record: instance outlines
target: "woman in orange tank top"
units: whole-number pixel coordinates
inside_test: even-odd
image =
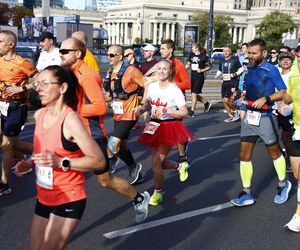
[[[30,249],[63,249],[65,248],[72,233],[79,222],[84,211],[86,202],[86,195],[84,186],[85,180],[83,172],[88,171],[94,171],[106,167],[105,159],[101,150],[92,138],[85,128],[80,118],[73,109],[76,109],[77,104],[76,93],[77,89],[76,78],[71,75],[59,66],[49,66],[39,74],[38,81],[33,84],[39,95],[41,102],[44,107],[35,113],[36,125],[34,135],[34,152],[30,160],[24,161],[17,166],[16,171],[22,167],[31,167],[35,165],[37,193],[37,200],[32,222],[30,237]]]

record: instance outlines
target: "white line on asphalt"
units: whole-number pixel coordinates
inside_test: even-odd
[[[241,135],[239,134],[232,134],[228,135],[224,135],[218,136],[209,137],[197,138],[197,140],[206,140],[219,139],[231,137],[236,137]]]
[[[228,208],[233,206],[230,202],[226,202],[228,203],[225,203],[209,207],[196,210],[169,217],[162,219],[153,221],[135,226],[122,229],[103,234],[104,238],[111,239],[119,237],[137,232],[147,229],[159,226],[177,221],[189,218],[200,215],[217,211]]]

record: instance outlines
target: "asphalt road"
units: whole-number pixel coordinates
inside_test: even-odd
[[[277,184],[275,171],[262,142],[257,143],[253,156],[254,174],[253,181],[254,195],[257,201],[253,206],[238,208],[230,206],[229,201],[241,191],[241,182],[239,176],[239,122],[233,123],[224,123],[225,115],[222,111],[213,111],[206,115],[201,114],[199,110],[194,118],[185,120],[186,124],[195,136],[195,140],[189,144],[189,156],[192,162],[187,182],[180,183],[176,170],[165,171],[164,201],[161,206],[150,207],[148,220],[141,224],[134,223],[134,211],[131,203],[127,199],[100,187],[92,174],[88,173],[86,186],[88,195],[87,209],[67,249],[164,249],[294,249],[299,249],[299,235],[282,229],[292,216],[296,205],[296,188],[295,181],[290,174],[290,179],[293,184],[290,200],[282,205],[278,205],[273,202]],[[21,179],[11,176],[11,186],[13,191],[10,195],[0,198],[0,219],[1,231],[0,235],[1,249],[28,249],[28,238],[31,220],[35,202],[35,194],[34,173],[30,173]],[[140,130],[132,131],[129,145],[136,159],[143,164],[144,183],[136,186],[137,190],[153,192],[153,185],[150,154],[148,150],[135,142]],[[22,133],[22,139],[32,140],[33,125],[28,125]],[[127,177],[128,172],[122,163],[117,175]],[[109,116],[106,120],[107,129],[111,132],[112,120]],[[170,158],[177,159],[177,150],[172,150]]]

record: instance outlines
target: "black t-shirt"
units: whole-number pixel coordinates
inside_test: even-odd
[[[237,57],[231,56],[230,59],[220,62],[219,67],[219,72],[220,70],[223,74],[232,74],[237,72],[239,68],[243,67],[242,66],[239,61],[239,58]],[[233,78],[229,81],[227,81],[223,80],[223,83],[238,82],[239,80],[239,78],[237,77],[235,78]]]
[[[190,58],[189,56],[189,61],[191,64],[190,69],[191,67],[192,73],[192,74],[197,73],[199,74],[197,71],[198,68],[203,69],[207,67],[207,66],[211,66],[209,56],[208,58],[205,54],[201,53],[198,55],[191,53]],[[203,73],[199,73],[201,74],[203,74]]]

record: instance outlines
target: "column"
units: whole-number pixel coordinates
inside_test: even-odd
[[[108,44],[111,44],[111,28],[110,23],[107,23],[106,27],[107,26],[108,39],[107,43],[108,41]]]
[[[112,44],[116,44],[116,24],[114,23],[112,23]]]
[[[147,37],[144,37],[144,40],[147,39],[147,38],[151,40],[151,38],[153,42],[153,30],[152,25],[153,23],[149,21],[148,26],[149,24],[148,29],[148,35],[146,34]]]
[[[234,45],[237,41],[237,29],[235,26],[233,29],[233,43]]]
[[[124,36],[124,44],[127,45],[128,45],[128,23],[124,23],[125,27],[124,32],[125,33]]]
[[[166,39],[170,39],[170,24],[168,23],[166,23]]]
[[[163,33],[163,23],[159,22],[159,32],[158,43],[160,44],[162,39]]]
[[[122,21],[120,24],[120,44],[123,45],[124,45],[124,24]]]
[[[175,43],[175,23],[174,21],[171,25],[171,38]]]
[[[158,43],[157,40],[157,22],[153,22],[154,27],[153,28],[153,44],[157,44]]]
[[[118,21],[116,24],[116,43],[119,44],[120,44],[120,24]]]

